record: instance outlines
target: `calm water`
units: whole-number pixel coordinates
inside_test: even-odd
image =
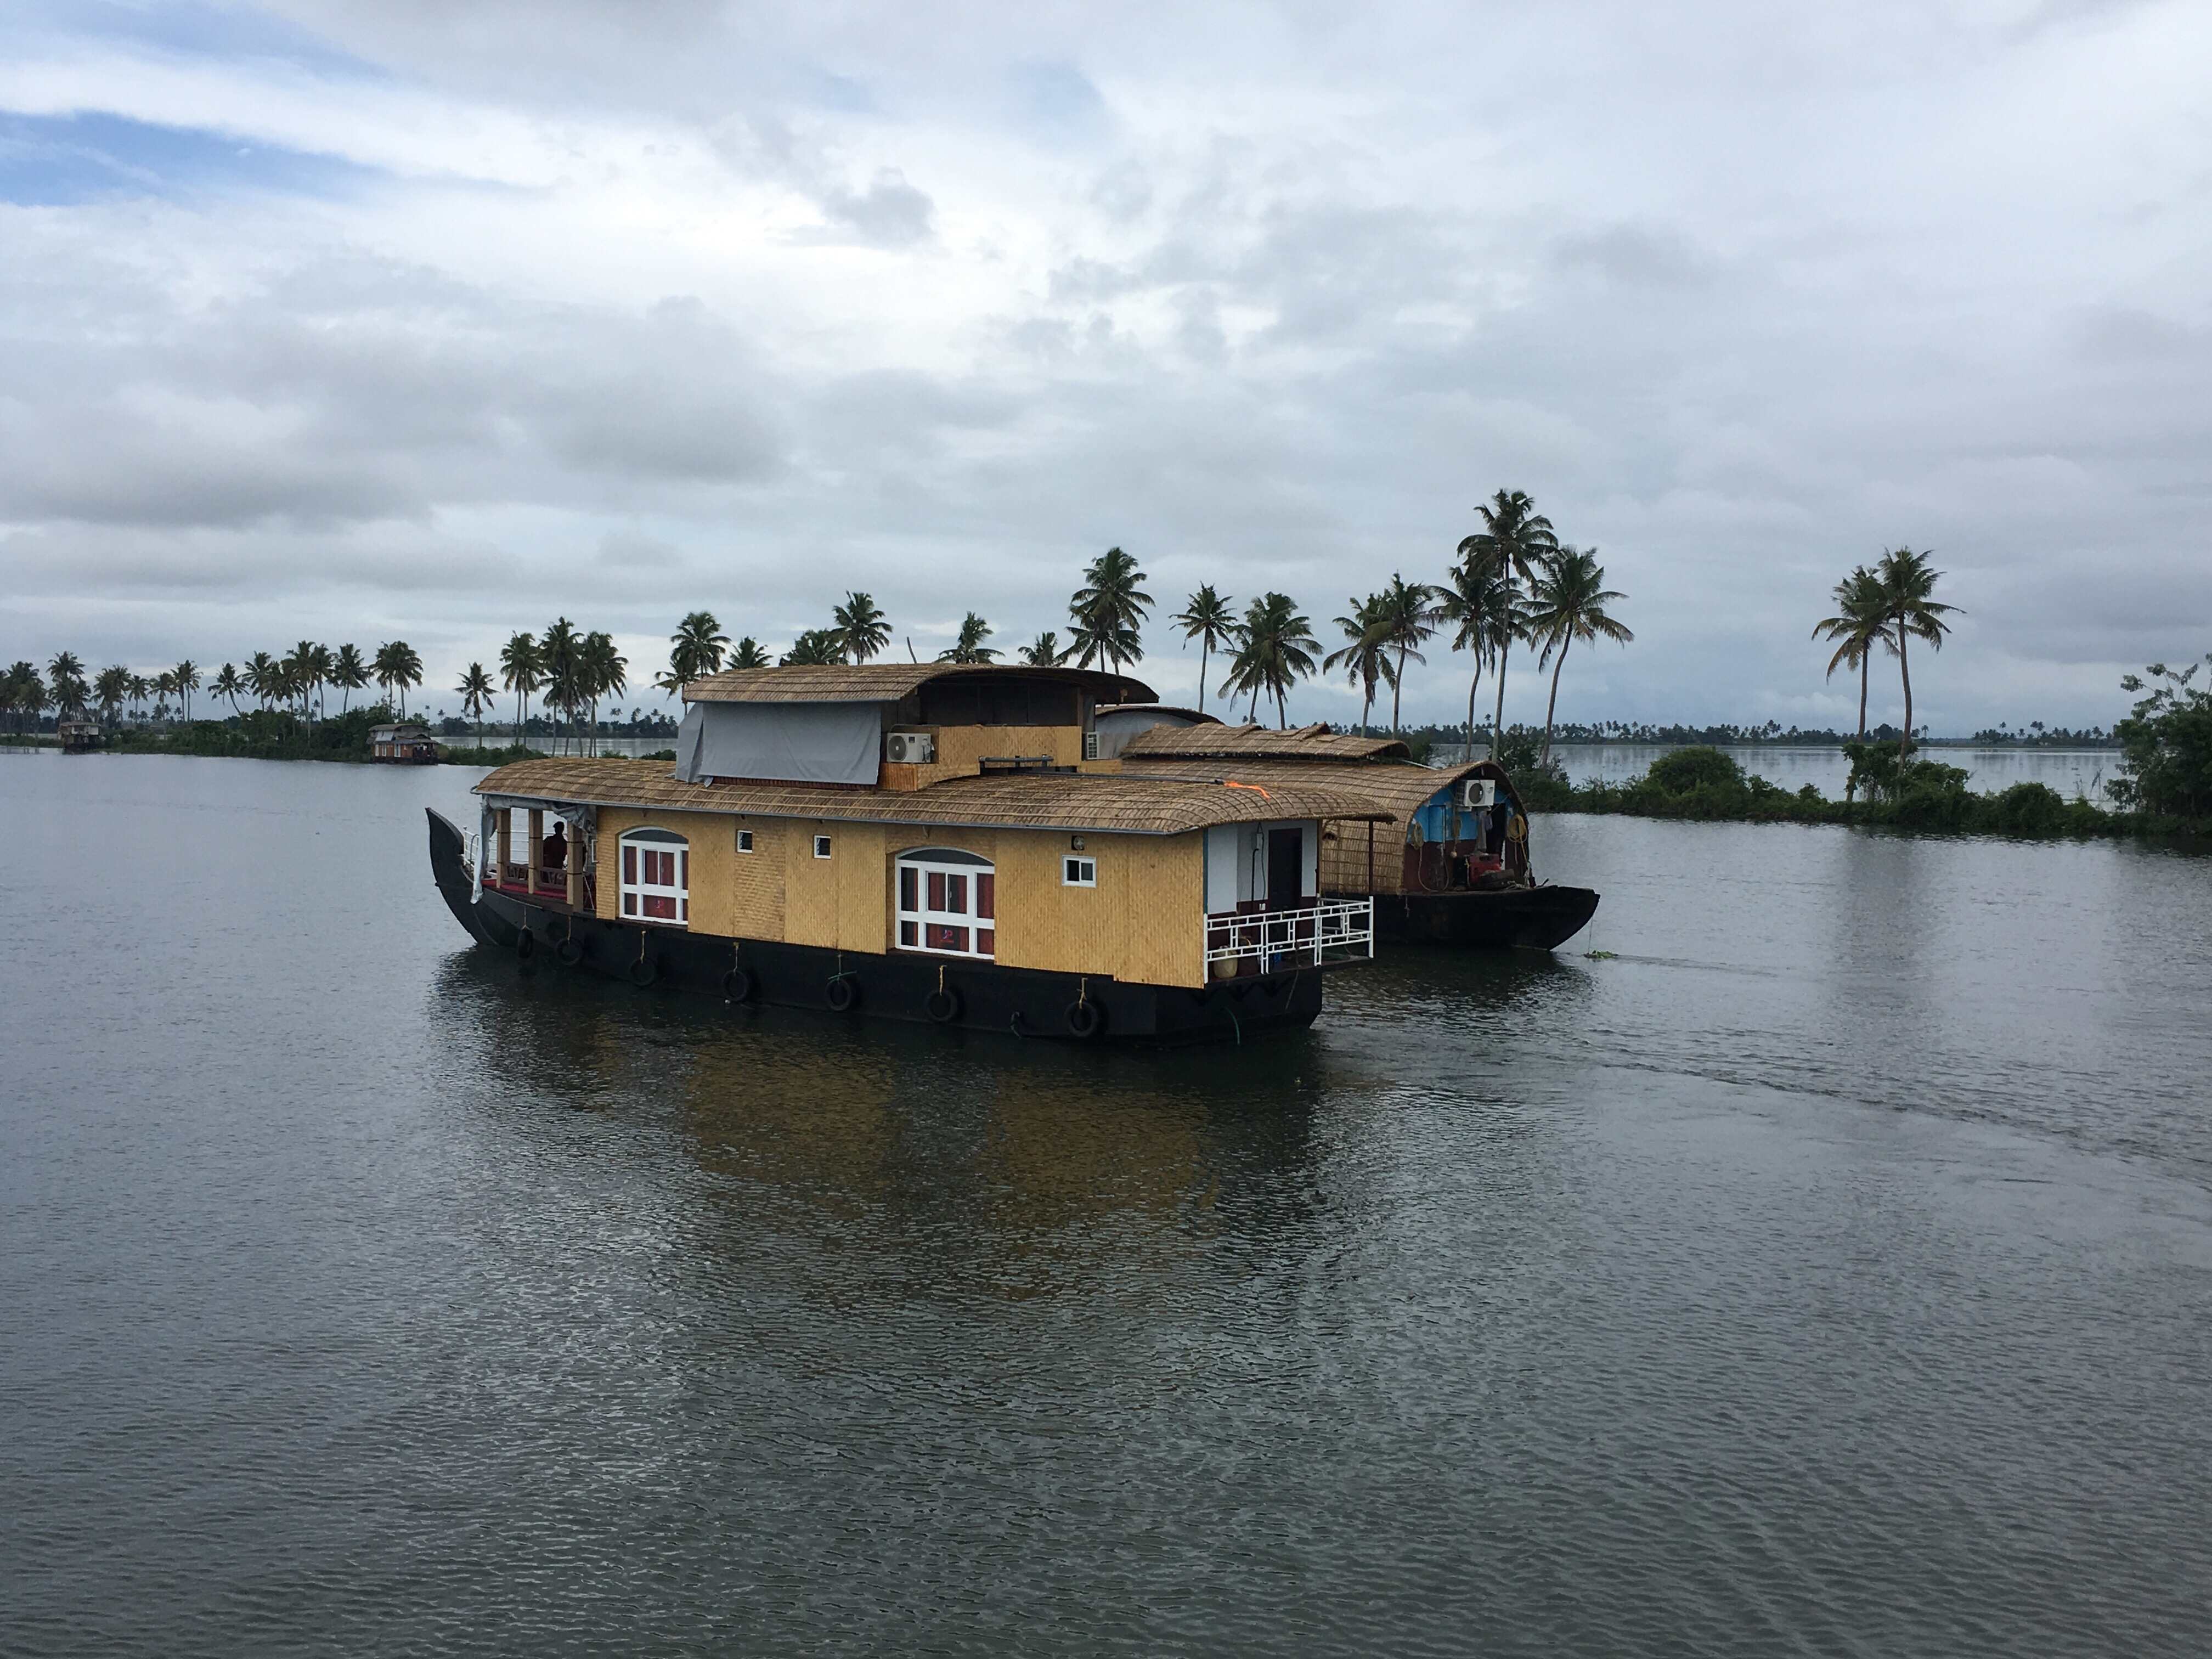
[[[467,953],[427,879],[421,805],[465,813],[462,773],[125,757],[0,757],[9,939],[0,981],[0,1642],[8,1653],[701,1652],[2201,1654],[2212,1601],[2212,862],[2138,851],[1584,817],[1539,822],[1540,868],[1606,890],[1595,939],[1615,960],[1412,957],[1342,977],[1321,1026],[1271,1046],[1162,1059],[721,1008]]]

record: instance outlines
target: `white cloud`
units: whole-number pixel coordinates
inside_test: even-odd
[[[1850,706],[1806,636],[1838,574],[1897,540],[1934,545],[1967,618],[1915,690],[1937,724],[2112,718],[2124,666],[2212,647],[2212,393],[2200,64],[2212,21],[2186,5],[1893,4],[1800,14],[1740,4],[1299,14],[1253,7],[1049,13],[568,3],[355,6],[287,0],[252,49],[44,27],[0,55],[0,108],[44,118],[89,111],[338,157],[367,171],[343,196],[286,195],[248,184],[0,210],[1,626],[27,654],[135,651],[158,623],[199,657],[374,625],[463,662],[557,608],[653,649],[681,612],[707,604],[732,632],[786,641],[848,587],[869,587],[921,649],[975,607],[1012,643],[1056,624],[1079,563],[1111,541],[1137,551],[1170,602],[1198,581],[1292,592],[1319,620],[1393,572],[1436,573],[1491,489],[1528,488],[1572,540],[1600,546],[1639,641],[1569,665],[1563,714],[1704,718]],[[1409,689],[1408,711],[1447,719],[1464,704],[1463,673],[1440,653]],[[1156,682],[1184,690],[1197,674],[1155,628]],[[1313,690],[1300,706],[1342,714],[1346,694]]]

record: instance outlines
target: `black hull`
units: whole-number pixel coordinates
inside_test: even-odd
[[[1375,923],[1378,942],[1436,944],[1478,948],[1553,950],[1587,924],[1597,907],[1600,895],[1590,890],[1547,885],[1483,892],[1375,896]]]
[[[530,969],[590,970],[638,986],[702,993],[726,1001],[744,1001],[1035,1037],[1159,1044],[1240,1041],[1264,1032],[1306,1027],[1321,1011],[1322,972],[1311,969],[1246,976],[1199,989],[1140,984],[1033,969],[942,963],[925,957],[849,952],[823,947],[729,939],[599,919],[495,891],[477,894],[462,858],[463,839],[448,820],[429,813],[433,871],[449,909],[477,940],[515,955]]]

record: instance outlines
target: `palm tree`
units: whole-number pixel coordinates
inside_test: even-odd
[[[9,705],[15,714],[15,723],[18,732],[21,732],[24,715],[28,714],[34,728],[49,700],[46,684],[35,665],[28,660],[19,660],[11,665],[5,678]]]
[[[58,713],[64,715],[82,711],[85,706],[88,692],[81,660],[69,651],[57,653],[47,665],[47,675],[52,685],[53,702]]]
[[[1903,547],[1884,552],[1878,570],[1900,661],[1905,716],[1899,759],[1911,752],[1913,734],[1912,696],[1906,647],[1910,637],[1920,637],[1938,651],[1949,628],[1941,618],[1957,611],[1955,607],[1933,600],[1934,589],[1942,574],[1929,565],[1929,550],[1917,551]]]
[[[1211,584],[1204,584],[1187,599],[1186,608],[1170,620],[1181,629],[1185,640],[1197,640],[1201,645],[1201,674],[1198,707],[1200,714],[1205,712],[1207,665],[1212,650],[1235,643],[1238,631],[1229,597],[1219,595]]]
[[[351,690],[365,688],[370,682],[370,668],[356,645],[347,643],[340,646],[330,661],[327,674],[330,683],[338,686],[342,692],[342,715],[348,710]]]
[[[847,651],[838,629],[807,629],[800,634],[780,659],[782,665],[823,665],[842,663],[847,660]]]
[[[591,751],[595,754],[598,734],[597,703],[602,696],[618,696],[626,693],[627,659],[617,653],[613,641],[608,633],[596,631],[586,634],[580,649],[581,688],[589,704]]]
[[[1437,590],[1425,584],[1408,584],[1395,572],[1390,581],[1377,597],[1385,642],[1395,652],[1395,670],[1389,678],[1393,691],[1393,733],[1402,730],[1400,714],[1404,667],[1408,659],[1425,665],[1426,657],[1416,648],[1436,632]]]
[[[232,704],[234,715],[240,712],[238,708],[238,697],[246,686],[234,665],[225,662],[212,680],[210,689],[212,694],[228,699]]]
[[[1143,591],[1145,577],[1133,557],[1115,545],[1085,568],[1085,585],[1070,598],[1070,616],[1075,625],[1072,653],[1083,667],[1104,662],[1118,673],[1125,663],[1143,659],[1139,630],[1153,599]]]
[[[1349,599],[1347,613],[1332,620],[1348,641],[1345,647],[1323,659],[1323,672],[1344,667],[1352,684],[1363,691],[1362,732],[1367,733],[1378,684],[1387,679],[1395,685],[1395,673],[1388,653],[1388,639],[1381,595],[1370,595],[1366,599]]]
[[[152,684],[159,699],[155,712],[155,720],[166,723],[169,716],[169,699],[179,693],[173,672],[163,671],[155,676]]]
[[[960,664],[989,663],[1000,654],[998,649],[983,647],[982,641],[994,631],[981,616],[970,611],[964,618],[954,646],[938,655],[937,661]]]
[[[393,641],[379,647],[373,661],[376,682],[388,692],[397,689],[399,697],[399,714],[404,720],[406,710],[406,692],[410,686],[419,686],[423,679],[422,666],[419,654],[404,641]],[[295,675],[313,671],[312,646],[306,667],[300,665],[298,652],[286,665]]]
[[[477,748],[483,748],[482,718],[497,690],[490,677],[480,662],[471,662],[456,688],[461,698],[464,713],[476,722]]]
[[[1533,501],[1523,492],[1499,489],[1490,501],[1474,509],[1484,519],[1484,529],[1462,539],[1456,549],[1461,560],[1488,568],[1517,587],[1531,581],[1545,557],[1558,549],[1557,537],[1548,519],[1534,513]],[[1502,737],[1502,720],[1507,660],[1512,637],[1501,641],[1498,661],[1498,692],[1491,751],[1494,759]]]
[[[1866,734],[1870,659],[1877,644],[1899,655],[1896,641],[1891,632],[1888,596],[1881,575],[1862,564],[1836,586],[1832,594],[1837,614],[1817,623],[1812,637],[1838,641],[1826,669],[1828,678],[1840,667],[1857,670],[1862,681],[1856,739],[1863,743]]]
[[[849,592],[844,605],[833,608],[833,625],[830,631],[835,635],[842,654],[856,664],[864,664],[886,647],[892,635],[884,614],[866,592]]]
[[[123,705],[128,697],[131,676],[128,667],[117,665],[107,668],[96,676],[92,684],[90,696],[105,720],[112,724],[119,719]]]
[[[1437,606],[1439,620],[1455,626],[1451,649],[1470,651],[1474,660],[1466,726],[1468,758],[1473,757],[1475,697],[1482,672],[1486,665],[1500,659],[1507,641],[1523,635],[1524,619],[1513,582],[1485,566],[1463,559],[1451,572],[1449,583],[1442,592]]]
[[[1570,647],[1577,640],[1592,642],[1603,639],[1624,645],[1633,641],[1632,632],[1606,612],[1605,605],[1627,596],[1604,587],[1605,570],[1596,559],[1595,550],[1563,547],[1542,567],[1533,585],[1527,621],[1528,639],[1541,645],[1540,667],[1556,656],[1539,766],[1547,764],[1559,677]]]
[[[153,682],[145,676],[134,673],[130,676],[130,698],[143,716],[145,712],[143,706],[151,700],[155,689]]]
[[[249,659],[243,678],[251,692],[264,708],[276,701],[281,677],[278,666],[269,652],[257,652]]]
[[[294,695],[300,699],[301,717],[311,718],[311,705],[316,688],[320,660],[327,658],[327,653],[313,641],[301,640],[283,660],[289,677]]]
[[[1068,653],[1060,647],[1055,630],[1043,630],[1031,644],[1018,647],[1017,655],[1023,663],[1033,666],[1057,666],[1064,663]]]
[[[580,653],[582,638],[565,616],[546,629],[539,645],[540,665],[547,703],[568,715],[568,724],[573,725],[576,710],[583,704]],[[556,749],[562,740],[557,722],[556,738]]]
[[[179,663],[171,672],[181,703],[181,717],[188,721],[191,718],[191,697],[202,685],[202,675],[198,665],[188,659]]]
[[[501,652],[501,684],[517,695],[517,716],[514,740],[517,744],[526,743],[526,707],[528,696],[538,689],[542,680],[543,663],[538,642],[528,631],[514,633]]]
[[[1286,699],[1288,690],[1298,680],[1316,672],[1317,644],[1308,620],[1287,595],[1270,592],[1252,602],[1240,627],[1240,642],[1224,687],[1233,695],[1250,691],[1255,718],[1260,696],[1271,695],[1278,704],[1279,725],[1287,727]]]
[[[720,670],[729,642],[712,612],[702,610],[685,615],[671,641],[669,678],[655,684],[671,690],[680,699],[690,681]]]
[[[770,657],[751,635],[740,638],[726,665],[733,669],[755,669],[771,665]]]

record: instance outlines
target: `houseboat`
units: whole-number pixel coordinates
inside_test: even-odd
[[[1328,897],[1320,886],[1325,842],[1393,816],[1363,796],[1310,783],[1129,774],[1097,754],[1096,708],[1152,695],[1120,676],[1072,669],[914,663],[729,670],[690,684],[674,762],[544,758],[507,764],[477,785],[483,816],[473,859],[458,828],[430,814],[433,872],[455,917],[480,941],[520,956],[724,997],[1042,1036],[1160,1041],[1242,1037],[1314,1019],[1328,970],[1372,957],[1374,905],[1364,896]]]
[[[103,728],[97,720],[71,717],[60,719],[57,723],[57,736],[64,753],[89,753],[101,747],[104,738]]]
[[[1284,731],[1251,725],[1231,726],[1184,710],[1165,709],[1141,730],[1131,730],[1145,712],[1121,707],[1102,714],[1100,725],[1113,732],[1124,777],[1197,778],[1231,772],[1242,781],[1267,787],[1316,787],[1354,795],[1378,811],[1376,818],[1332,824],[1322,831],[1319,890],[1328,897],[1372,896],[1378,939],[1490,947],[1556,948],[1587,924],[1600,902],[1594,890],[1539,882],[1531,860],[1527,812],[1504,769],[1487,760],[1439,769],[1416,764],[1402,741],[1337,732],[1324,724]]]
[[[430,732],[420,725],[384,724],[373,726],[370,735],[371,758],[374,762],[404,764],[434,764],[439,759],[439,749]]]

